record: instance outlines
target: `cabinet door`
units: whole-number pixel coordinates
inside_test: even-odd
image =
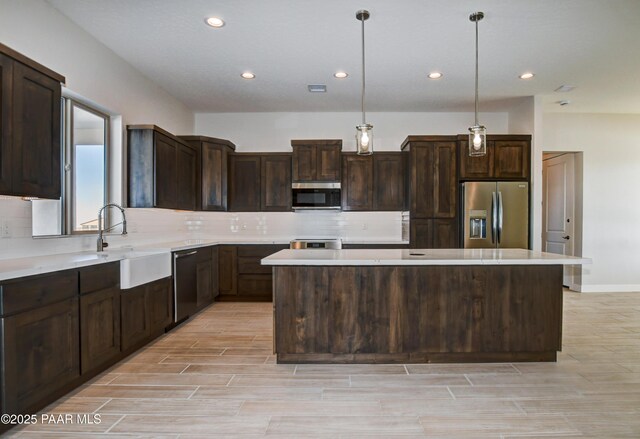
[[[122,291],[121,296],[121,322],[122,350],[125,351],[136,346],[143,340],[147,338],[151,332],[149,326],[149,318],[146,305],[146,286],[143,285]]]
[[[2,357],[4,377],[3,400],[3,409],[5,413],[34,413],[61,393],[65,391],[65,387],[80,376],[80,362],[78,297],[69,299],[2,319],[3,336],[2,347]]]
[[[227,166],[228,154],[226,148],[215,145],[207,142],[203,142],[201,156],[202,162],[201,166],[202,178],[202,209],[209,211],[223,211],[227,210]]]
[[[529,142],[523,141],[508,141],[494,140],[494,169],[496,178],[505,178],[524,179],[528,178],[529,174],[530,149]]]
[[[220,294],[219,287],[219,248],[215,245],[212,249],[211,267],[212,273],[211,271],[212,287],[212,300],[216,298]]]
[[[404,177],[404,159],[402,153],[375,153],[373,156],[373,210],[378,211],[401,211],[404,207],[405,190]]]
[[[291,181],[292,156],[288,154],[284,155],[269,154],[261,157],[261,189],[262,193],[261,200],[261,211],[291,211],[291,198],[292,194]]]
[[[460,178],[469,180],[491,178],[494,174],[494,150],[493,141],[487,141],[487,154],[480,156],[469,156],[468,141],[459,141],[460,167]]]
[[[373,210],[373,188],[374,184],[373,173],[373,158],[370,156],[360,156],[353,154],[344,155],[342,159],[342,187],[341,192],[342,210],[361,211]]]
[[[233,296],[237,295],[237,247],[233,246],[219,246],[219,288],[220,296]]]
[[[316,162],[316,179],[319,181],[339,181],[341,178],[341,147],[336,145],[318,145],[316,151],[317,155]]]
[[[254,155],[232,155],[230,158],[230,175],[229,190],[230,194],[229,205],[231,211],[246,211],[253,212],[260,211],[261,199],[261,192],[260,187],[261,179],[260,175],[261,169],[261,160],[260,156]]]
[[[182,144],[176,142],[177,148],[177,208],[185,210],[196,210],[196,183],[197,161],[197,150]]]
[[[50,198],[59,198],[61,194],[61,89],[60,83],[20,63],[15,62],[13,70],[13,109],[11,126],[13,130],[12,137],[12,193],[16,195]]]
[[[110,288],[81,296],[80,300],[81,370],[83,374],[90,372],[102,366],[107,365],[118,356],[121,350],[120,317],[120,288]]]
[[[433,146],[433,216],[437,218],[454,218],[456,214],[456,197],[457,189],[456,166],[456,142],[435,142]]]
[[[177,177],[178,173],[177,160],[177,143],[168,137],[158,132],[154,132],[155,142],[155,207],[164,208],[175,208],[178,206],[177,185]]]
[[[415,143],[411,145],[410,155],[411,167],[410,183],[411,199],[410,213],[412,218],[428,218],[433,216],[434,210],[434,199],[433,195],[434,189],[433,162],[433,149],[431,143]]]
[[[212,278],[212,269],[211,258],[197,263],[196,273],[197,283],[197,305],[199,309],[211,303],[213,299]]]
[[[459,248],[460,246],[458,242],[458,224],[456,219],[434,219],[432,227],[433,232],[432,244],[432,248]]]
[[[146,285],[146,291],[145,304],[149,321],[149,330],[150,334],[155,334],[163,331],[173,320],[173,300],[171,278],[158,280]]]
[[[292,178],[294,182],[299,182],[312,181],[316,180],[316,168],[317,154],[316,147],[311,145],[293,146],[292,167]]]
[[[12,166],[11,159],[11,142],[10,115],[12,106],[11,102],[12,96],[11,96],[13,60],[6,56],[0,53],[0,194],[11,194],[11,170]]]
[[[429,219],[410,219],[410,248],[425,249],[433,247],[433,220]]]

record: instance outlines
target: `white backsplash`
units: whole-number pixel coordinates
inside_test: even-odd
[[[113,247],[190,239],[261,240],[286,241],[298,238],[341,238],[346,241],[360,242],[401,241],[402,235],[402,212],[339,212],[329,211],[291,212],[192,212],[161,209],[137,209],[126,209],[129,235],[107,234],[106,241]],[[95,250],[96,235],[37,238],[31,238],[31,203],[20,198],[0,196],[0,259],[7,259],[40,255]]]

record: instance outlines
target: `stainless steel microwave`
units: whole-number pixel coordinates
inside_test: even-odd
[[[292,204],[293,210],[341,210],[341,190],[339,182],[306,182],[304,183],[292,183]]]

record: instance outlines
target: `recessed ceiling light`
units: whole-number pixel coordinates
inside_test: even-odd
[[[520,79],[525,79],[523,80],[532,79],[535,75],[535,74],[531,72],[527,72],[520,75],[519,76]]]
[[[428,74],[428,78],[431,79],[439,79],[443,77],[443,74],[439,72],[432,72]]]
[[[210,27],[218,28],[222,27],[226,24],[225,23],[221,18],[215,17],[207,17],[205,21],[207,25],[212,26]]]
[[[242,78],[245,79],[254,79],[256,75],[250,72],[243,72],[241,75]]]
[[[322,84],[310,84],[312,85],[308,85],[308,91],[314,93],[322,93],[326,92],[326,85]]]
[[[349,76],[348,73],[341,71],[334,73],[334,77],[339,79],[343,79],[348,77]]]
[[[562,85],[556,89],[554,90],[557,92],[568,92],[572,91],[575,87],[576,86],[566,85]]]

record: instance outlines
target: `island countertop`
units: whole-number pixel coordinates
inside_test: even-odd
[[[592,259],[520,249],[348,249],[338,250],[316,249],[306,249],[302,250],[282,250],[261,260],[262,265],[281,266],[394,266],[405,265],[409,266],[426,265],[577,265],[590,264]]]

